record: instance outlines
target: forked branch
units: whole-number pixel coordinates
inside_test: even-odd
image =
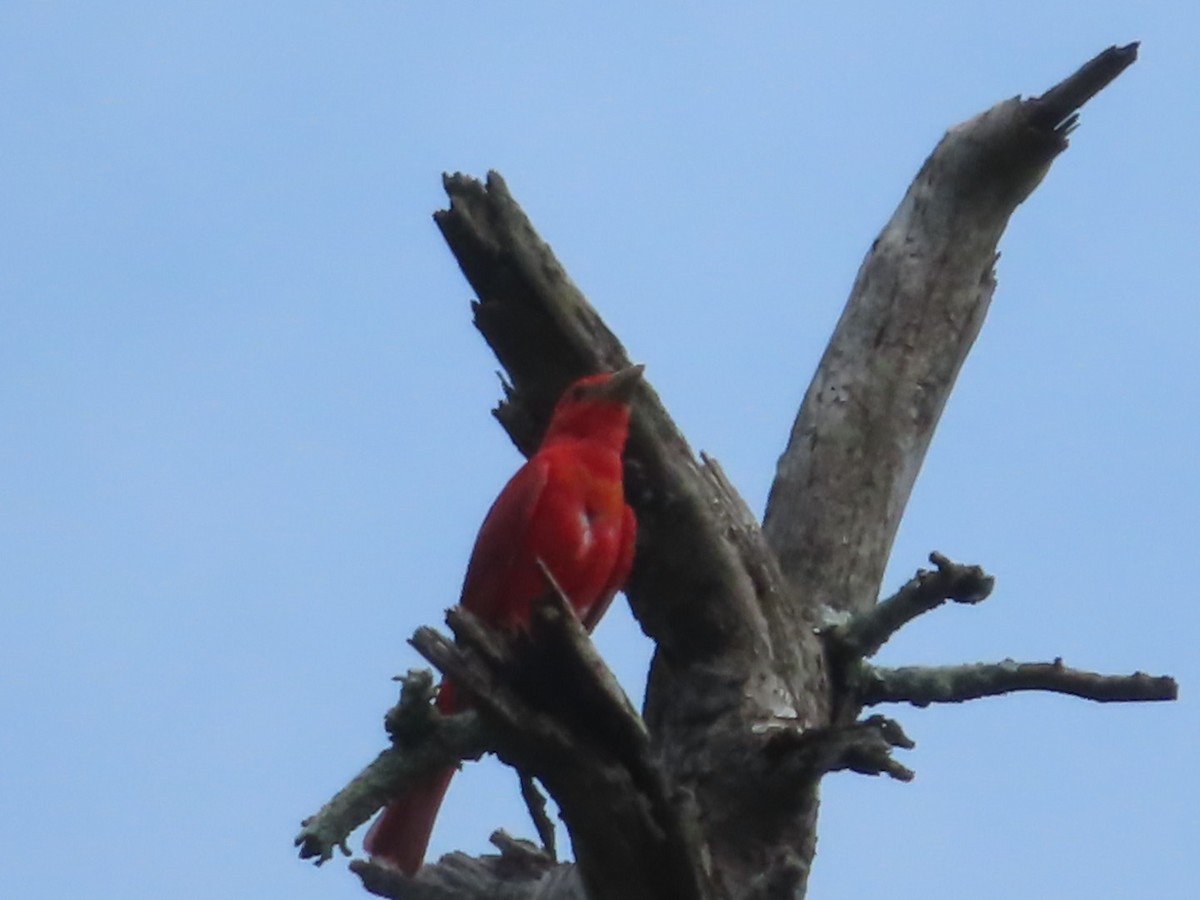
[[[783,773],[793,769],[802,778],[810,778],[813,772],[825,773],[847,770],[869,775],[887,775],[901,781],[911,781],[915,774],[890,756],[893,749],[911,749],[916,746],[895,720],[879,715],[874,715],[864,720],[847,725],[810,730],[798,729],[782,729],[771,735],[764,748],[767,755],[775,761]]]
[[[1174,700],[1177,696],[1177,684],[1171,677],[1147,675],[1139,672],[1127,676],[1105,675],[1066,667],[1060,658],[1051,663],[1017,663],[1010,659],[998,663],[937,666],[879,667],[864,662],[904,625],[948,601],[975,605],[990,596],[995,580],[980,567],[957,564],[937,552],[930,554],[935,570],[921,570],[891,597],[823,633],[840,681],[854,702],[866,706],[889,702],[905,702],[924,707],[932,703],[951,703],[1020,691],[1044,691],[1062,693],[1101,702]]]

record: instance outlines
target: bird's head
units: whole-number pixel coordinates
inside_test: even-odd
[[[621,369],[615,372],[594,374],[580,378],[567,387],[556,404],[543,441],[543,446],[551,441],[567,439],[599,440],[614,446],[619,452],[623,447],[627,435],[631,404],[642,377],[644,366],[640,364]]]

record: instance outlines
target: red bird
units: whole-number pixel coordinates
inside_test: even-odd
[[[501,491],[480,528],[467,569],[460,604],[493,628],[516,630],[529,624],[532,602],[548,589],[538,559],[548,568],[586,628],[592,630],[628,576],[633,560],[636,531],[635,515],[624,499],[622,455],[628,432],[631,401],[644,367],[637,365],[616,372],[587,376],[571,384],[558,401],[540,446]],[[372,857],[413,875],[422,863],[436,815],[456,767],[447,767],[414,785],[392,800],[368,831],[363,847]],[[445,715],[460,711],[469,705],[445,679],[437,693],[436,708]]]

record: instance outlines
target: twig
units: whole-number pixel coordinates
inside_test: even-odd
[[[555,826],[549,817],[546,810],[547,803],[545,797],[537,787],[532,776],[520,772],[520,785],[522,797],[533,821],[543,848],[549,859],[554,862],[557,858]]]
[[[935,551],[928,559],[937,567],[933,571],[921,570],[895,594],[843,624],[835,626],[827,631],[827,640],[849,658],[866,658],[874,655],[892,635],[910,621],[950,600],[957,603],[974,604],[988,598],[994,586],[994,578],[984,572],[982,568],[955,563]]]
[[[544,849],[527,840],[514,837],[503,829],[496,829],[489,838],[489,842],[500,850],[502,860],[509,863],[509,868],[518,867],[532,874],[540,874],[556,864],[556,860]]]
[[[921,707],[934,703],[954,703],[1019,691],[1046,691],[1071,695],[1096,702],[1162,701],[1178,699],[1177,681],[1168,676],[1152,676],[1139,672],[1127,676],[1105,675],[1066,667],[1060,658],[1050,663],[1018,663],[1009,659],[999,663],[950,666],[920,666],[895,668],[863,666],[857,683],[861,701],[866,705],[905,702]]]
[[[896,721],[880,715],[874,715],[866,719],[849,725],[806,730],[798,729],[781,729],[771,734],[764,748],[766,754],[784,765],[786,770],[804,773],[826,773],[845,770],[871,775],[886,774],[895,779],[907,782],[913,779],[914,773],[891,757],[893,748],[910,749],[916,746]]]

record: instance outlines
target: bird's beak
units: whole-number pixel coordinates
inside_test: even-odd
[[[619,370],[613,373],[610,378],[598,385],[597,395],[609,399],[624,403],[630,402],[642,380],[644,364],[637,364]]]

